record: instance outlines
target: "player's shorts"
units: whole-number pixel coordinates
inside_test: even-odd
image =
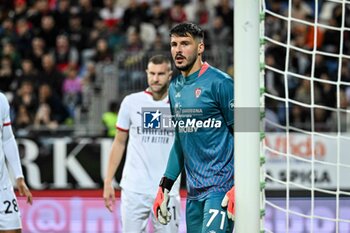
[[[203,200],[186,200],[186,223],[187,233],[232,233],[234,225],[232,220],[228,219],[227,214],[227,210],[221,207],[221,203],[226,193],[215,193],[217,194],[212,194]]]
[[[170,196],[169,202],[168,206],[171,213],[171,221],[167,225],[163,225],[159,223],[155,216],[153,212],[153,205],[156,195],[148,195],[137,193],[122,189],[121,194],[121,208],[122,228],[122,232],[127,233],[153,232],[157,233],[174,233],[178,232],[179,225],[180,219],[180,195],[174,196]],[[147,226],[149,221],[151,221],[151,226]]]
[[[20,216],[19,206],[18,206],[16,197],[12,187],[10,187],[6,189],[0,189],[0,230],[9,230],[20,229],[22,228]]]

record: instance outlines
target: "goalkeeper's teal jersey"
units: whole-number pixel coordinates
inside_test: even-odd
[[[233,81],[231,77],[219,70],[204,63],[201,69],[187,77],[179,76],[172,80],[169,90],[170,103],[174,121],[177,129],[177,140],[183,155],[184,163],[187,179],[188,199],[201,199],[215,192],[227,192],[233,186],[234,164],[233,150],[234,150],[232,129],[233,121],[233,110],[234,104]],[[165,175],[167,176],[168,168]]]

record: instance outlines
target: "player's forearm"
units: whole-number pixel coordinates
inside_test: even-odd
[[[123,156],[125,149],[125,143],[115,140],[112,145],[111,150],[109,155],[109,159],[108,164],[106,175],[104,183],[107,184],[111,184],[113,180],[114,174],[115,176],[116,171],[119,166]]]
[[[183,154],[180,142],[177,136],[170,152],[170,153],[166,169],[164,176],[170,179],[175,181],[182,171],[184,166],[184,161]]]
[[[17,144],[11,128],[12,127],[8,126],[3,128],[3,149],[6,159],[8,162],[14,173],[16,179],[20,177],[23,177],[22,167],[21,166],[19,153]]]

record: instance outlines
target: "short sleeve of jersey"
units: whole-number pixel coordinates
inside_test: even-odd
[[[118,117],[116,125],[117,128],[123,130],[129,130],[131,121],[130,120],[130,111],[129,113],[130,105],[130,98],[126,97],[125,97],[122,102],[118,113]]]
[[[219,103],[223,116],[228,126],[233,124],[234,120],[234,96],[233,81],[231,78],[227,77],[222,80],[218,83],[217,90],[217,99]]]
[[[10,111],[10,107],[8,102],[5,96],[1,92],[0,94],[0,104],[1,112],[0,110],[1,115],[1,119],[3,124],[5,125],[10,123],[11,122],[9,113]]]

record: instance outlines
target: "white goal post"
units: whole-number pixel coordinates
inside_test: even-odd
[[[260,26],[259,17],[260,5],[258,0],[236,0],[234,3],[234,62],[234,87],[235,109],[234,117],[235,121],[235,136],[234,140],[235,150],[235,178],[236,206],[235,229],[235,233],[256,233],[260,231],[260,135],[259,128],[250,125],[259,125],[260,119],[259,111],[260,101],[260,81],[259,57],[260,45]]]

